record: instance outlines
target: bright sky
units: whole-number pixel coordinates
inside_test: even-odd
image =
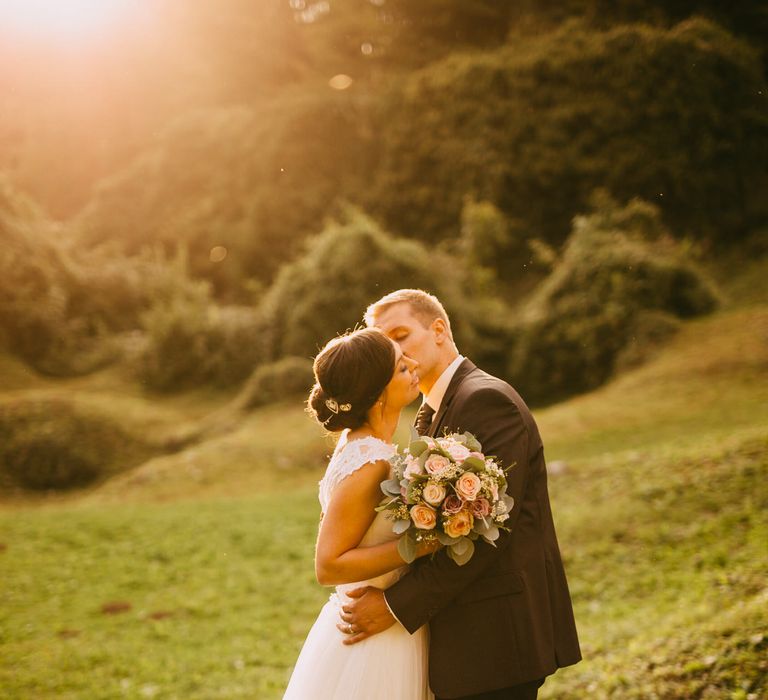
[[[23,38],[49,40],[73,41],[77,42],[110,34],[123,22],[135,16],[138,3],[134,0],[0,0],[0,34],[13,35]]]

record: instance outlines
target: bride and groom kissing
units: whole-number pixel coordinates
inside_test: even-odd
[[[320,486],[321,517],[315,559],[318,582],[336,587],[307,636],[283,700],[421,700],[460,698],[467,700],[534,700],[546,676],[581,659],[568,587],[556,537],[550,505],[542,441],[529,409],[511,385],[485,372],[460,355],[453,340],[449,318],[438,299],[423,291],[406,289],[392,292],[371,305],[364,316],[368,327],[331,340],[314,359],[315,383],[307,403],[316,420],[339,438]],[[390,477],[393,435],[402,409],[416,399],[420,390],[424,397],[415,422],[418,433],[434,437],[449,432],[470,432],[502,466],[515,465],[507,474],[507,493],[515,499],[505,530],[493,545],[479,541],[470,560],[459,567],[436,542],[421,542],[412,565],[404,563],[387,511],[375,511],[382,499],[381,482]]]

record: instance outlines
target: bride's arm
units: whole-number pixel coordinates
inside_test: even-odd
[[[383,498],[379,483],[388,478],[390,465],[385,461],[377,461],[365,465],[349,475],[335,488],[319,529],[315,560],[315,569],[318,582],[323,585],[334,585],[362,581],[399,568],[405,563],[397,550],[397,540],[372,546],[360,547],[360,542],[376,516],[375,508]],[[420,546],[417,553],[422,556],[435,550],[437,546]]]

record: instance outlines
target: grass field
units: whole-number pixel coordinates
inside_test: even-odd
[[[0,509],[0,698],[233,698],[278,699],[307,630],[328,593],[314,582],[312,556],[318,513],[316,486],[329,445],[296,402],[258,411],[177,453],[163,455],[93,488],[65,495],[5,496]],[[646,363],[591,394],[536,412],[550,460],[565,464],[549,481],[559,538],[566,563],[585,660],[549,679],[541,695],[545,698],[723,698],[758,700],[768,692],[768,306],[750,284],[739,282],[744,294],[713,316],[685,324],[681,332]],[[121,393],[127,421],[152,415],[157,430],[226,409],[227,397],[190,395],[152,402],[108,371],[65,386],[17,375],[9,393],[73,391],[108,404],[111,393]],[[0,369],[17,371],[11,360],[2,359]]]

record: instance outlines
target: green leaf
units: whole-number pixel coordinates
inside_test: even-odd
[[[392,505],[398,500],[394,498],[390,498],[389,500],[385,500],[376,507],[375,508],[375,512],[382,512],[391,509]]]
[[[456,554],[460,555],[464,553],[468,549],[471,544],[471,540],[466,537],[461,537],[452,547],[452,549]]]
[[[380,486],[383,493],[388,496],[400,496],[400,483],[395,479],[389,479],[381,482]]]
[[[467,546],[459,551],[457,551],[457,545],[448,548],[448,555],[460,566],[466,564],[472,556],[474,552],[474,543],[470,540],[465,539],[467,543]]]
[[[428,445],[427,442],[420,438],[410,443],[409,447],[409,451],[413,457],[419,457],[424,451],[428,449]]]
[[[394,524],[392,529],[394,533],[400,535],[404,533],[408,530],[411,525],[411,520],[396,520]]]
[[[485,462],[481,459],[477,457],[469,457],[465,459],[461,466],[466,470],[474,472],[485,472]]]
[[[400,555],[406,563],[412,563],[416,558],[416,545],[409,534],[405,534],[399,539],[397,548]]]
[[[458,542],[460,538],[454,538],[449,536],[445,533],[437,529],[436,535],[439,542],[445,546],[451,546]]]
[[[473,434],[466,431],[463,435],[465,439],[465,443],[466,447],[472,451],[482,452],[481,444]]]

